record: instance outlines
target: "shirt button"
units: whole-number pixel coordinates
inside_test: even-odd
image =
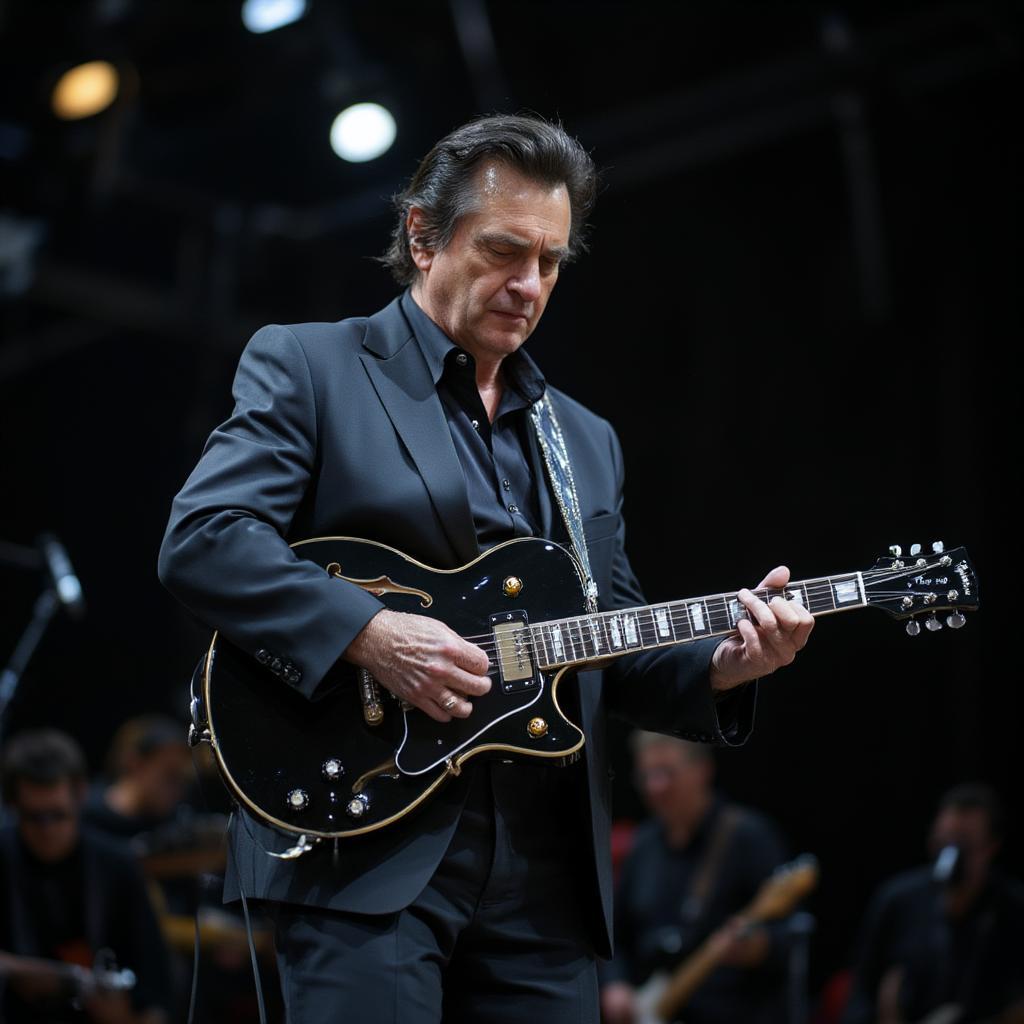
[[[510,482],[507,478],[502,480],[502,485],[505,490],[510,490]]]
[[[479,429],[479,421],[476,419],[472,419],[471,424],[474,429]]]
[[[456,362],[461,366],[465,366],[468,361],[468,357],[465,353],[459,352],[456,356]]]
[[[518,506],[515,504],[508,504],[508,511],[513,514],[515,514],[519,512]]]

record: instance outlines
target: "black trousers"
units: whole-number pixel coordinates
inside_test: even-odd
[[[473,765],[469,796],[453,840],[430,884],[408,908],[391,915],[358,915],[290,905],[277,906],[275,939],[288,1024],[547,1024],[597,1024],[599,1016],[595,957],[585,923],[580,886],[589,873],[581,871],[572,842],[569,769],[529,765]]]

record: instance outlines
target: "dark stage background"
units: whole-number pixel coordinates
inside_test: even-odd
[[[867,897],[883,877],[919,861],[936,797],[955,781],[991,781],[1014,810],[1003,862],[1020,872],[1019,650],[1013,603],[1017,461],[1001,443],[1014,424],[1017,406],[1020,7],[1000,4],[507,4],[459,0],[411,5],[314,2],[299,23],[259,36],[243,29],[237,3],[0,2],[0,430],[3,440],[0,539],[28,544],[45,527],[65,542],[84,585],[89,614],[80,624],[58,619],[33,662],[9,718],[12,729],[48,722],[76,734],[97,766],[117,724],[146,709],[184,715],[187,676],[206,636],[158,586],[154,564],[170,501],[230,404],[229,385],[241,347],[258,325],[372,313],[396,292],[370,257],[382,250],[391,224],[386,201],[440,134],[481,111],[531,109],[562,118],[606,170],[588,257],[567,271],[529,348],[552,381],[615,423],[627,454],[629,553],[652,601],[749,585],[781,561],[801,577],[868,567],[893,543],[967,545],[981,579],[985,607],[961,630],[907,637],[901,625],[874,611],[823,619],[799,662],[762,685],[754,738],[718,758],[724,788],[779,820],[795,851],[815,851],[823,865],[813,957],[818,985],[844,962]],[[49,112],[49,89],[68,65],[97,57],[115,61],[123,75],[115,106],[85,121],[61,122]],[[395,146],[378,161],[344,164],[326,144],[333,115],[360,99],[388,105],[399,125]],[[9,568],[0,575],[0,654],[14,646],[42,580]],[[618,812],[640,814],[618,726]]]

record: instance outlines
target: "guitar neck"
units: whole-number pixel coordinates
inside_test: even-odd
[[[529,627],[533,647],[542,670],[575,666],[650,649],[667,647],[712,637],[723,637],[736,632],[738,620],[749,617],[735,591],[715,595],[535,623]],[[792,582],[783,588],[762,588],[753,592],[766,603],[776,596],[799,602],[815,616],[864,607],[868,603],[862,572]]]

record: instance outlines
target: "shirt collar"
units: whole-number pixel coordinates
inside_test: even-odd
[[[447,368],[453,361],[452,352],[462,351],[422,309],[411,296],[411,290],[407,289],[401,297],[400,304],[427,363],[435,386],[439,383]],[[506,381],[531,404],[535,402],[545,393],[546,381],[538,366],[522,347],[507,357],[502,364]]]

